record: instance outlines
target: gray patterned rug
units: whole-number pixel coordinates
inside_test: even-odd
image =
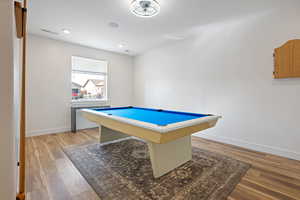
[[[93,144],[71,147],[65,149],[66,153],[87,181],[94,189],[101,199],[108,200],[151,200],[155,199],[160,200],[180,199],[189,200],[223,200],[228,196],[249,168],[251,166],[241,162],[221,155],[203,150],[193,147],[193,159],[169,173],[157,179],[153,178],[150,160],[146,143],[132,138],[104,145],[98,144]]]

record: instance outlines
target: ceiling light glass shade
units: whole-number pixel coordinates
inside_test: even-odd
[[[130,9],[133,14],[139,17],[152,17],[158,14],[160,10],[160,6],[158,2],[155,0],[133,0],[130,6]]]

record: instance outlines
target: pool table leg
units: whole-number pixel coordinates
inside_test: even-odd
[[[186,136],[164,144],[159,144],[148,141],[148,145],[150,156],[153,172],[154,177],[157,178],[171,171],[177,167],[183,164],[192,159],[192,155],[191,136]]]
[[[119,139],[127,137],[130,137],[127,135],[122,133],[108,128],[103,126],[99,125],[99,142],[102,143],[103,143]]]

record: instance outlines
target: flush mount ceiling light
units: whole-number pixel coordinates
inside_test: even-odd
[[[139,17],[152,17],[158,14],[160,10],[160,6],[158,2],[155,0],[133,0],[130,6],[130,9],[133,14]]]

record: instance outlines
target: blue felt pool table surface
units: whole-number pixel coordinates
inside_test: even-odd
[[[127,118],[144,122],[155,124],[161,126],[166,126],[166,125],[184,121],[200,118],[205,117],[210,115],[191,113],[181,112],[156,109],[143,108],[135,107],[119,107],[117,108],[111,108],[95,109],[91,109],[91,110],[108,114],[109,115]]]

